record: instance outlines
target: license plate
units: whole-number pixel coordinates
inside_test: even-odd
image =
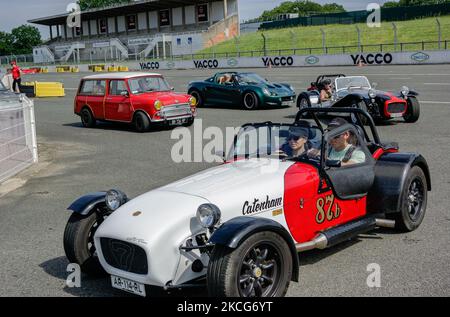
[[[392,115],[391,113],[391,118],[394,118],[403,117],[403,114],[401,113],[393,113]]]
[[[187,119],[176,119],[178,120],[173,120],[169,121],[169,125],[174,126],[181,125],[187,123]]]
[[[145,287],[144,284],[142,284],[126,279],[120,277],[112,276],[111,277],[112,287],[117,289],[131,293],[139,296],[146,297]]]

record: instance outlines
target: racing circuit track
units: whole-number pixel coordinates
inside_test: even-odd
[[[0,187],[0,194],[11,191],[0,198],[0,296],[127,296],[111,288],[109,278],[91,279],[83,276],[81,288],[70,289],[65,286],[67,261],[62,246],[62,236],[69,213],[65,209],[77,197],[88,192],[118,188],[132,197],[206,168],[209,164],[197,163],[175,164],[170,158],[171,147],[176,141],[170,139],[171,130],[155,131],[140,135],[125,125],[101,124],[95,129],[82,129],[79,118],[73,114],[73,99],[80,77],[87,74],[41,74],[23,80],[63,81],[66,88],[66,98],[35,100],[40,159],[39,164]],[[405,84],[421,93],[422,114],[418,124],[390,123],[378,127],[382,140],[399,141],[401,150],[419,152],[425,156],[431,169],[433,190],[429,196],[427,214],[421,227],[413,233],[398,234],[388,230],[380,230],[325,251],[311,251],[300,255],[300,283],[292,283],[287,296],[450,296],[450,214],[448,209],[450,188],[450,65],[416,66],[336,67],[318,68],[258,69],[254,70],[272,81],[292,83],[299,94],[321,73],[341,73],[366,76],[382,90],[398,90]],[[249,112],[240,109],[206,108],[199,109],[199,118],[203,118],[203,125],[220,127],[237,126],[248,122],[271,121],[292,122],[296,107]],[[188,81],[208,78],[214,70],[197,71],[162,71],[163,75],[177,91],[185,91]],[[365,282],[368,276],[367,265],[377,262],[381,267],[381,288],[369,288]],[[205,289],[182,291],[183,296],[205,295]]]

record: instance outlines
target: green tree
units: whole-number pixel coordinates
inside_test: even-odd
[[[99,8],[122,3],[128,3],[133,1],[131,0],[78,0],[78,4],[79,4],[82,11],[85,10],[95,8]]]
[[[256,20],[272,20],[277,18],[279,14],[293,13],[297,13],[301,16],[308,16],[314,14],[335,13],[342,12],[346,12],[343,6],[336,3],[331,3],[322,5],[308,0],[298,0],[296,1],[286,1],[281,3],[280,5],[273,9],[264,11],[263,14]]]
[[[12,36],[10,33],[2,32],[0,30],[0,56],[5,55],[10,55],[14,53],[13,50],[13,43],[14,41]]]
[[[29,54],[32,52],[32,48],[41,44],[42,43],[41,34],[37,28],[29,25],[22,25],[12,30],[11,33],[13,53],[17,55],[20,54]]]

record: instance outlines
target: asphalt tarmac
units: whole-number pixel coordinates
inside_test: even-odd
[[[83,128],[78,117],[73,114],[73,100],[80,78],[88,74],[43,74],[28,76],[23,80],[62,81],[66,89],[66,98],[35,99],[35,106],[40,157],[40,163],[0,186],[0,289],[0,296],[127,296],[127,294],[111,289],[109,278],[92,279],[83,275],[81,288],[69,288],[65,285],[67,262],[62,245],[63,230],[70,214],[66,209],[74,199],[88,192],[118,188],[133,197],[204,169],[213,165],[205,163],[174,163],[171,158],[171,148],[178,140],[171,140],[171,130],[158,130],[143,134],[136,133],[127,125],[103,123],[93,130]],[[427,213],[421,227],[415,232],[402,235],[388,230],[380,230],[324,251],[312,251],[300,254],[300,282],[291,284],[287,296],[450,296],[450,215],[449,210],[450,176],[450,65],[417,66],[329,67],[324,68],[258,69],[252,70],[275,82],[289,82],[301,93],[321,73],[344,73],[348,75],[365,75],[382,90],[397,91],[404,85],[419,91],[422,109],[421,118],[416,124],[407,124],[401,121],[387,123],[378,127],[381,139],[399,142],[401,150],[422,153],[428,161],[431,171],[433,190],[429,195]],[[199,116],[203,121],[203,126],[237,127],[248,122],[292,122],[296,111],[296,107],[274,108],[250,112],[235,108],[216,108],[199,108]],[[189,81],[204,79],[213,74],[215,70],[176,71],[161,71],[176,91],[185,92]],[[368,266],[373,263],[379,264],[381,271],[381,288],[371,288],[367,286]],[[205,289],[177,292],[169,296],[194,296],[205,295]]]

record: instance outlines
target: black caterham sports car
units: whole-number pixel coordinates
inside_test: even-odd
[[[383,121],[398,118],[402,118],[409,123],[414,123],[419,119],[420,113],[420,105],[417,96],[420,94],[404,86],[398,94],[376,90],[365,76],[346,76],[342,74],[334,75],[322,75],[317,78],[316,82],[311,83],[311,87],[307,91],[300,94],[297,101],[297,105],[300,110],[310,107],[319,107],[323,108],[332,107],[346,107],[350,106],[361,109],[368,112],[372,116],[375,121]],[[325,90],[329,98],[321,98],[321,92]]]

